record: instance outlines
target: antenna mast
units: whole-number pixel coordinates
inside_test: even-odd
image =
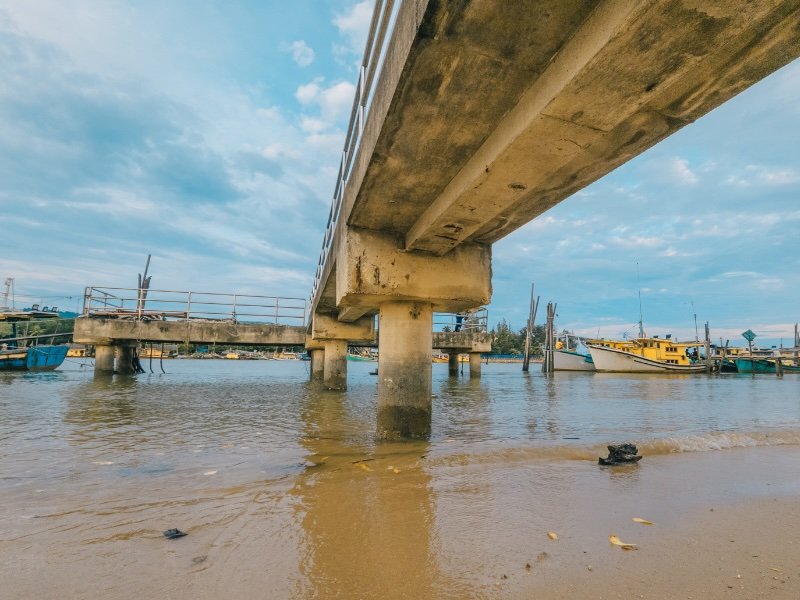
[[[642,310],[641,287],[640,280],[639,265],[638,261],[636,262],[637,268],[637,275],[638,293],[640,314],[639,325],[639,338],[645,338],[643,327],[643,314]]]
[[[14,289],[14,278],[6,278],[4,284],[3,303],[0,308],[7,309],[11,308],[13,310],[15,302],[13,289]],[[8,302],[9,292],[12,296],[12,305],[13,306],[9,307]]]

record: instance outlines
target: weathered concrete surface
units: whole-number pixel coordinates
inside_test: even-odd
[[[481,374],[481,356],[479,352],[471,352],[469,355],[469,365],[470,377],[475,378],[479,378]]]
[[[431,423],[432,321],[431,303],[396,301],[382,303],[380,310],[380,320],[378,384],[378,433],[380,437],[387,438],[426,437],[430,432]]]
[[[439,349],[444,352],[453,351],[461,353],[475,352],[482,353],[486,353],[491,352],[491,334],[483,332],[434,332],[432,335],[432,342],[433,348]]]
[[[127,345],[121,345],[116,347],[116,366],[115,371],[122,375],[131,375],[135,374],[135,369],[133,363],[134,347]]]
[[[520,0],[513,2],[446,0],[403,2],[344,197],[343,212],[313,305],[335,313],[337,292],[329,279],[340,277],[341,237],[347,228],[363,228],[399,236],[401,248],[442,255],[463,244],[491,244],[722,103],[800,55],[800,0],[650,0]]]
[[[448,373],[450,376],[454,376],[458,374],[459,362],[459,353],[456,351],[448,353]]]
[[[115,364],[115,355],[116,351],[114,346],[108,345],[97,345],[95,349],[95,372],[108,374],[113,373]]]
[[[90,318],[82,317],[75,320],[74,341],[78,343],[97,345],[105,345],[125,340],[132,341],[211,343],[274,346],[291,346],[304,345],[306,338],[306,327],[281,325],[259,324],[255,325],[212,322],[184,321],[131,321],[103,318]]]
[[[375,310],[384,301],[417,301],[431,303],[434,311],[453,312],[487,304],[491,296],[491,248],[481,244],[464,244],[446,256],[436,257],[403,251],[401,241],[395,236],[348,227],[341,240],[336,277],[336,304],[339,308],[339,319],[356,317]]]
[[[324,344],[324,355],[323,384],[326,389],[344,391],[347,387],[347,341],[335,340],[326,340]]]
[[[374,317],[370,316],[359,318],[353,322],[343,322],[331,316],[317,313],[312,316],[312,338],[315,342],[327,340],[345,340],[352,343],[371,344],[376,342],[375,321]]]
[[[311,381],[322,382],[324,378],[324,349],[320,348],[314,348],[310,350],[311,368],[310,377]]]

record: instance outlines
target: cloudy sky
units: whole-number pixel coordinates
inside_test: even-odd
[[[152,253],[153,288],[309,296],[371,10],[372,1],[328,0],[195,2],[142,0],[0,0],[0,274],[0,278],[15,277],[17,294],[75,309],[86,285],[134,286],[147,254]],[[712,335],[740,341],[739,332],[751,327],[762,340],[788,338],[800,314],[800,151],[800,64],[792,64],[503,240],[494,249],[494,296],[490,319],[507,318],[515,328],[524,324],[531,281],[545,301],[558,301],[559,325],[581,332],[614,336],[634,331],[639,312],[637,289],[641,288],[646,329],[652,334],[694,335],[694,319],[711,322]]]

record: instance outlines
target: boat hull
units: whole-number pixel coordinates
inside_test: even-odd
[[[591,355],[564,350],[555,350],[553,355],[554,361],[554,370],[559,371],[595,371],[595,367]]]
[[[755,373],[776,374],[777,370],[775,360],[742,358],[736,358],[735,362],[739,373]],[[800,366],[783,365],[783,373],[800,373]]]
[[[695,373],[704,372],[706,368],[704,364],[684,365],[676,365],[650,359],[628,352],[621,350],[599,346],[590,345],[589,350],[596,370],[603,372],[664,373]]]
[[[68,346],[64,345],[55,345],[51,346],[35,346],[28,348],[22,348],[14,350],[7,350],[0,352],[0,371],[45,371],[57,369],[63,362],[67,354]]]

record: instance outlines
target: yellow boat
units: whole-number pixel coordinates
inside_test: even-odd
[[[704,343],[697,341],[679,342],[670,338],[640,337],[629,340],[589,340],[588,347],[596,370],[603,372],[679,373],[705,372],[706,367],[699,353]]]

